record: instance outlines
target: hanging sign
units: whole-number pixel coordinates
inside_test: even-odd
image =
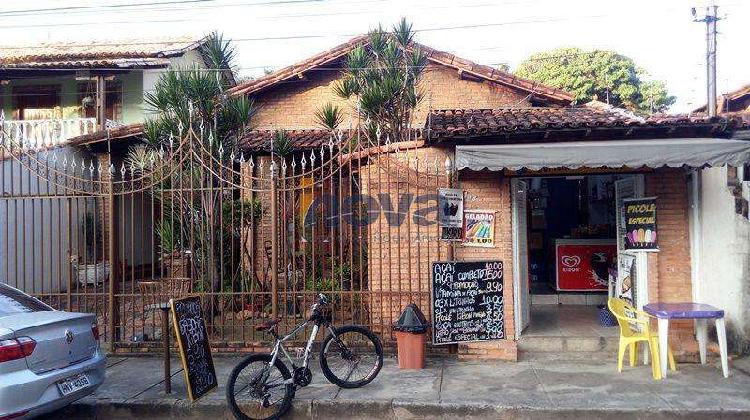
[[[459,189],[445,188],[438,188],[438,199],[439,215],[438,220],[440,228],[440,239],[448,241],[461,241],[463,232],[463,190]]]
[[[633,286],[634,284],[634,277],[633,275],[634,271],[635,255],[624,253],[620,253],[618,260],[617,277],[615,291],[614,290],[615,297],[626,299],[632,304],[635,302]]]
[[[625,250],[654,251],[658,250],[657,239],[656,204],[656,197],[647,197],[649,198],[623,199],[625,210]]]
[[[504,329],[503,261],[482,261],[480,262],[434,262],[432,268],[432,297],[433,345],[501,339],[505,338]]]
[[[172,319],[176,335],[190,401],[194,401],[216,388],[218,384],[211,353],[206,326],[202,314],[200,297],[195,296],[182,299],[170,299]]]
[[[487,247],[494,247],[495,229],[495,212],[487,210],[464,210],[464,246]]]

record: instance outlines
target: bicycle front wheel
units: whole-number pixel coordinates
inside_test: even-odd
[[[383,364],[383,352],[381,343],[377,336],[368,329],[360,326],[346,326],[334,329],[334,333],[327,336],[321,347],[320,361],[322,372],[329,381],[343,388],[358,388],[371,382],[378,374]]]
[[[270,354],[254,354],[245,358],[234,368],[229,377],[226,389],[226,397],[230,408],[236,419],[244,420],[277,420],[289,410],[294,393],[294,388],[289,370],[278,358],[272,366],[270,363],[272,358]]]

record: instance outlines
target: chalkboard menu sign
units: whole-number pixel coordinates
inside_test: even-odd
[[[653,251],[658,250],[657,239],[656,204],[656,197],[643,198],[627,199],[623,200],[625,219],[625,249],[630,250]]]
[[[201,302],[198,296],[175,300],[170,300],[171,312],[186,382],[190,400],[194,401],[216,388],[218,384],[210,349],[206,326],[202,317]]]
[[[503,261],[483,261],[481,262],[434,262],[432,269],[432,299],[433,345],[500,339],[504,339]]]

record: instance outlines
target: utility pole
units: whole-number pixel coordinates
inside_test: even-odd
[[[707,76],[707,109],[709,116],[713,117],[717,115],[716,102],[717,98],[716,85],[716,60],[717,38],[717,22],[722,19],[717,16],[718,6],[713,5],[706,7],[706,15],[701,19],[697,19],[695,7],[691,10],[694,18],[694,22],[704,22],[706,25],[706,40],[707,44],[706,48]]]

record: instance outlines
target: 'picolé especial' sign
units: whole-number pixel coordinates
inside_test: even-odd
[[[647,251],[658,250],[657,237],[656,204],[656,197],[648,197],[623,200],[625,211],[625,248],[628,250],[645,250]]]

